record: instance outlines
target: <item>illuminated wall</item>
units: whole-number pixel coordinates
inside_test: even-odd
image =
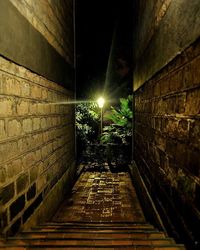
[[[0,195],[1,209],[0,224],[2,233],[12,234],[18,231],[20,227],[43,221],[54,212],[64,193],[63,186],[68,189],[73,178],[74,166],[74,109],[72,105],[62,105],[58,102],[73,100],[74,96],[74,82],[73,77],[74,73],[73,28],[73,4],[72,0],[62,1],[46,1],[9,0],[0,2],[0,91]]]

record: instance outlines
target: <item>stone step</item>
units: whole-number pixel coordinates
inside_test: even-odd
[[[0,249],[9,250],[33,250],[37,249],[50,250],[64,250],[68,249],[73,250],[89,250],[87,249],[94,250],[100,250],[104,249],[109,250],[151,250],[185,250],[185,248],[183,245],[179,245],[175,244],[177,245],[170,245],[150,246],[141,245],[133,246],[126,246],[122,245],[104,246],[106,245],[98,246],[65,246],[62,245],[58,246],[47,245],[45,246],[39,245],[35,246],[31,245],[27,246],[16,246],[12,245],[3,247],[4,246],[0,246]]]
[[[130,223],[124,222],[107,223],[103,222],[91,222],[93,223],[87,222],[83,222],[73,221],[71,222],[51,222],[39,225],[41,226],[39,227],[61,227],[59,226],[67,227],[71,226],[86,227],[119,227],[140,228],[149,228],[153,229],[154,228],[151,224],[145,223],[139,223],[128,222]]]
[[[33,231],[29,231],[25,232],[22,232],[20,235],[26,238],[26,237],[35,238],[55,238],[59,237],[64,238],[87,238],[91,239],[91,237],[94,238],[113,238],[123,238],[142,239],[161,239],[166,237],[166,235],[162,232],[153,232],[155,233],[148,232],[144,233],[138,232],[105,232],[89,232],[91,233],[85,232],[81,232],[68,231],[64,233],[60,232],[52,232],[54,231],[48,232],[42,232],[38,231],[32,232]]]
[[[152,226],[152,225],[146,222],[137,221],[131,222],[133,221],[76,221],[72,220],[64,221],[57,221],[53,220],[53,221],[46,222],[43,224],[67,224],[71,223],[76,224],[92,224],[90,225],[96,224],[115,225],[119,224],[121,225],[125,224],[132,225],[147,225]]]
[[[74,229],[79,230],[86,229],[103,230],[143,230],[148,231],[157,230],[152,226],[146,225],[148,226],[139,226],[135,225],[129,226],[131,225],[123,226],[104,226],[99,224],[98,226],[94,225],[74,225],[75,224],[67,225],[61,225],[57,224],[59,225],[46,225],[36,226],[31,229],[36,230],[44,230],[42,229],[51,230],[61,230]]]
[[[0,245],[18,245],[22,246],[31,245],[39,245],[44,246],[49,245],[56,246],[54,245],[79,246],[91,246],[89,245],[99,246],[106,245],[104,246],[122,245],[126,246],[149,245],[165,245],[174,244],[173,240],[169,238],[157,239],[128,239],[124,238],[120,239],[93,239],[95,238],[89,239],[78,238],[74,239],[58,238],[51,239],[53,238],[45,238],[41,239],[35,238],[36,239],[30,238],[18,238],[14,237],[16,238],[9,239],[5,242],[6,241],[0,241]]]
[[[116,233],[114,232],[123,233],[149,233],[154,233],[159,232],[158,230],[154,229],[146,229],[122,228],[110,228],[112,229],[104,228],[106,229],[98,228],[61,228],[44,228],[40,227],[42,228],[32,228],[32,231],[35,232],[44,232],[46,233],[51,232],[68,233],[69,231],[71,232],[78,233],[76,232],[83,233],[98,233],[102,232],[107,233]]]

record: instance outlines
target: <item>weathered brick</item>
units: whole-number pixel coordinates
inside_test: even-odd
[[[17,159],[13,161],[11,162],[13,163],[8,164],[7,167],[7,174],[9,178],[11,178],[17,175],[22,172],[22,170],[23,168],[21,159]]]
[[[42,95],[42,91],[41,88],[35,85],[31,87],[31,96],[36,99],[40,99]]]
[[[190,132],[192,133],[190,133],[191,137],[196,138],[200,138],[200,121],[198,120],[194,120],[192,121],[191,122],[191,128]]]
[[[55,114],[56,112],[56,105],[54,104],[49,104],[51,112],[51,113]]]
[[[35,183],[28,189],[27,194],[27,201],[28,201],[34,198],[36,194],[36,183]]]
[[[193,147],[197,148],[198,150],[200,147],[200,121],[198,120],[194,120],[190,122],[190,142],[192,143]]]
[[[179,121],[177,129],[177,137],[180,138],[185,139],[189,138],[190,126],[190,122],[187,120],[182,119],[182,120]]]
[[[33,118],[33,130],[39,130],[40,128],[41,119],[39,118]]]
[[[3,229],[4,228],[8,225],[8,210],[7,209],[1,213],[1,225],[0,225]]]
[[[186,98],[186,94],[182,94],[177,96],[176,95],[175,109],[175,113],[179,114],[183,114],[185,112]]]
[[[187,88],[193,85],[193,76],[191,64],[188,64],[182,68],[183,74],[183,85],[186,89]]]
[[[40,149],[36,151],[36,157],[37,161],[40,161],[42,157],[41,150]]]
[[[0,144],[0,158],[2,163],[7,160],[8,160],[12,157],[16,156],[18,152],[17,143],[18,142],[12,141],[11,142]]]
[[[23,82],[22,88],[21,89],[21,93],[22,97],[29,97],[30,95],[30,84],[27,82]]]
[[[22,195],[18,198],[17,199],[17,200],[12,203],[10,207],[10,217],[11,221],[20,211],[22,211],[25,206],[25,196],[24,194]]]
[[[4,120],[0,120],[0,139],[4,139],[6,136],[5,123],[5,121]]]
[[[200,114],[200,89],[194,89],[196,90],[188,91],[187,95],[187,99],[185,113],[189,115],[196,115]]]
[[[21,138],[23,139],[18,140],[18,149],[20,153],[21,151],[21,153],[28,150],[26,149],[30,149],[29,150],[34,148],[36,146],[33,144],[33,140],[31,135],[28,135],[28,136]]]
[[[35,152],[31,152],[27,154],[23,157],[23,167],[26,169],[30,166],[34,164],[37,160],[35,156]]]
[[[176,113],[175,111],[176,107],[176,96],[171,96],[173,97],[170,97],[165,100],[166,104],[166,114],[170,114],[169,115]]]
[[[22,191],[24,191],[28,185],[29,181],[29,177],[28,173],[24,173],[20,175],[16,181],[17,193],[18,194]]]
[[[12,76],[8,75],[9,74],[5,74],[2,76],[2,80],[5,87],[6,85],[6,94],[13,95],[15,95],[20,96],[21,92],[20,83],[20,81]]]
[[[47,182],[47,179],[46,174],[44,174],[38,178],[36,183],[37,187],[37,192],[39,192],[43,189],[44,189]]]
[[[44,106],[44,110],[46,115],[51,113],[51,104],[45,103]]]
[[[169,119],[166,118],[163,122],[163,126],[165,126],[165,128],[163,128],[166,133],[168,133],[169,136],[175,138],[177,137],[178,124],[179,122],[178,120],[173,118]]]
[[[0,169],[0,183],[4,183],[6,180],[6,175],[7,177],[6,170],[6,169],[2,167]]]
[[[27,101],[20,101],[17,105],[17,114],[20,115],[27,115],[29,112],[29,102]]]
[[[170,77],[170,91],[177,91],[181,89],[183,84],[183,75],[182,70],[178,70],[180,71],[175,71]]]
[[[50,133],[48,132],[44,132],[43,135],[44,142],[46,142],[50,140]]]
[[[56,117],[53,117],[52,120],[52,125],[55,126],[57,125],[57,121]]]
[[[58,145],[58,144],[57,140],[54,140],[53,143],[53,150],[57,149]]]
[[[35,165],[29,170],[30,172],[30,183],[34,182],[35,181],[36,181],[40,173],[42,173],[43,169],[43,164],[44,163],[40,162],[39,163]]]
[[[53,100],[53,92],[49,90],[48,93],[48,101],[52,102]]]
[[[1,199],[0,199],[3,205],[4,204],[5,204],[13,198],[15,193],[14,184],[15,183],[11,183],[1,189],[0,193]]]
[[[38,114],[38,104],[36,103],[32,103],[34,102],[30,103],[30,113],[31,115],[35,115]]]
[[[13,120],[8,121],[8,136],[17,136],[21,134],[21,126],[22,128],[20,121],[19,121],[15,119]]]
[[[35,146],[41,146],[42,143],[43,145],[43,136],[40,132],[39,134],[33,135],[32,138],[32,144],[33,142]]]
[[[47,123],[46,118],[42,118],[41,121],[41,128],[44,129],[47,127]]]
[[[161,90],[161,95],[165,95],[169,93],[170,91],[170,78],[166,77],[165,77],[163,82],[161,82],[161,87],[160,92]]]
[[[38,106],[38,114],[43,115],[45,114],[45,104],[41,103],[39,103]]]
[[[195,84],[199,84],[200,82],[200,71],[199,67],[200,63],[200,57],[196,57],[198,58],[194,58],[196,59],[192,61],[191,65],[192,71],[191,73],[193,77],[193,80],[192,82],[195,86]]]
[[[42,99],[45,100],[48,98],[48,93],[47,89],[44,89],[43,87],[42,92]]]
[[[48,117],[47,120],[47,126],[48,128],[52,126],[52,117]]]
[[[45,158],[47,157],[49,153],[48,146],[44,146],[43,148],[42,146],[42,157]]]
[[[23,130],[26,134],[27,133],[32,131],[32,119],[28,118],[27,118],[23,120]]]
[[[13,112],[12,107],[13,103],[11,99],[1,98],[0,99],[0,116],[9,116],[13,114]]]

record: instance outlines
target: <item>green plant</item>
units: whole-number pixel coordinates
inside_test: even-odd
[[[120,98],[120,107],[118,108],[111,107],[111,110],[109,114],[105,117],[108,121],[113,122],[109,125],[104,127],[103,129],[103,133],[101,138],[101,142],[104,143],[113,143],[130,144],[132,132],[132,116],[133,118],[132,109],[132,96],[129,95],[128,98]]]
[[[97,138],[98,134],[99,118],[99,114],[97,104],[94,102],[91,102],[87,103],[83,103],[77,104],[76,109],[76,129],[77,145],[78,155],[80,156],[82,152],[86,147],[87,144],[94,142]]]

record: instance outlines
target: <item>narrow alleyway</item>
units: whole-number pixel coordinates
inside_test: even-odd
[[[145,218],[130,177],[127,172],[118,173],[104,172],[100,173],[96,172],[84,172],[76,183],[72,191],[72,196],[63,203],[51,221],[42,225],[32,228],[32,230],[23,232],[13,238],[8,238],[6,242],[1,241],[0,248],[12,250],[39,249],[72,249],[76,250],[81,249],[108,249],[112,250],[116,249],[165,250],[177,250],[186,249],[181,245],[175,244],[174,240],[170,238],[164,233],[159,231],[145,221]]]

